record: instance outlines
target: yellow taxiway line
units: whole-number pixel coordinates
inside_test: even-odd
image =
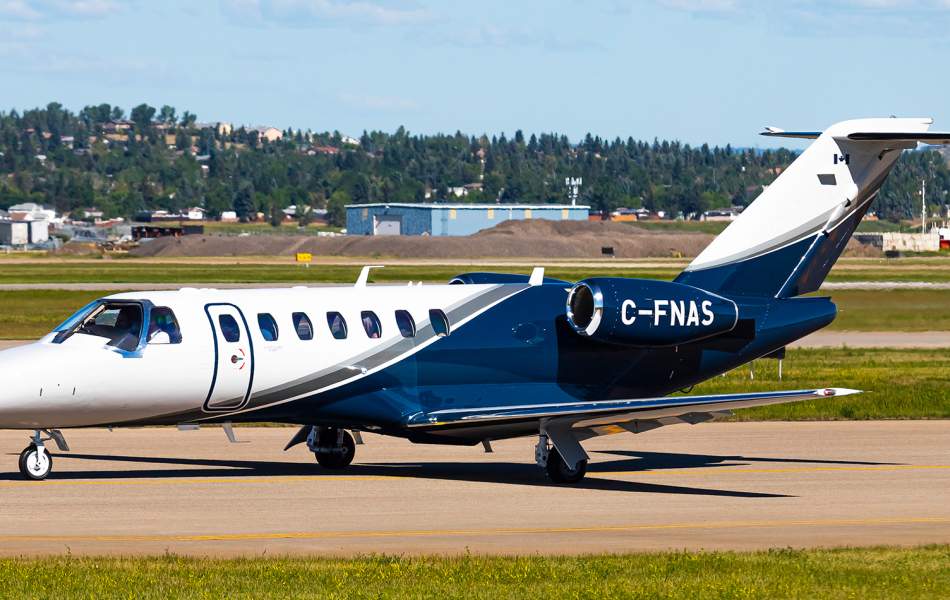
[[[10,535],[0,534],[0,542],[127,542],[170,542],[249,541],[362,538],[445,537],[512,535],[543,535],[584,533],[601,534],[664,530],[712,530],[789,527],[862,527],[869,526],[950,524],[950,517],[901,517],[893,518],[768,520],[666,523],[662,524],[635,524],[604,526],[569,527],[505,528],[423,530],[379,530],[231,533],[188,534],[90,535]]]

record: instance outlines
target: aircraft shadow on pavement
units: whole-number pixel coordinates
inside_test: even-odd
[[[507,484],[548,487],[552,485],[534,464],[503,462],[422,462],[400,463],[357,463],[342,471],[325,471],[313,463],[171,457],[133,456],[68,453],[53,455],[56,461],[98,461],[170,466],[167,468],[106,470],[57,471],[54,476],[56,480],[81,480],[195,478],[292,477],[320,475],[330,478],[337,476],[380,476]],[[636,471],[734,466],[740,466],[755,462],[861,465],[887,465],[892,463],[787,458],[730,456],[628,451],[597,451],[597,453],[618,455],[625,458],[590,464],[589,476],[572,488],[624,492],[719,496],[746,498],[768,498],[791,497],[790,495],[640,482],[607,478],[606,474],[622,471],[635,476]],[[17,473],[0,474],[0,480],[19,480]]]
[[[712,455],[616,450],[592,451],[593,454],[605,454],[630,457],[625,460],[592,463],[587,472],[626,470],[651,470],[746,466],[756,463],[781,463],[854,466],[889,466],[898,465],[903,463],[847,460],[775,457],[753,457],[738,455]]]

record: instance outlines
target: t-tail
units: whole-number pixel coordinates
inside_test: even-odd
[[[767,136],[815,139],[813,143],[732,223],[677,277],[676,281],[723,295],[788,298],[816,291],[842,252],[903,150],[915,148],[918,142],[933,144],[950,144],[950,133],[928,133],[932,120],[921,118],[879,118],[843,121],[822,132],[791,132],[770,128],[762,134]]]

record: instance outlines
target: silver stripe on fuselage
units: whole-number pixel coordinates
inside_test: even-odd
[[[210,414],[202,413],[202,417],[193,419],[199,421],[237,415],[268,408],[331,390],[344,384],[353,382],[372,374],[385,367],[405,359],[433,343],[439,339],[427,320],[414,338],[402,338],[380,349],[374,349],[293,381],[253,394],[247,406],[234,412]],[[531,286],[506,284],[495,286],[473,298],[465,299],[447,308],[446,313],[454,329],[460,328],[475,317],[503,301],[529,288]]]

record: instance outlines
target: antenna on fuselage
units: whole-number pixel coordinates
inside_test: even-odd
[[[359,287],[366,287],[367,282],[369,274],[371,269],[378,268],[383,268],[385,265],[368,265],[363,267],[353,287],[361,288]]]
[[[532,272],[528,284],[531,286],[537,286],[542,284],[544,279],[544,267],[535,267]]]

